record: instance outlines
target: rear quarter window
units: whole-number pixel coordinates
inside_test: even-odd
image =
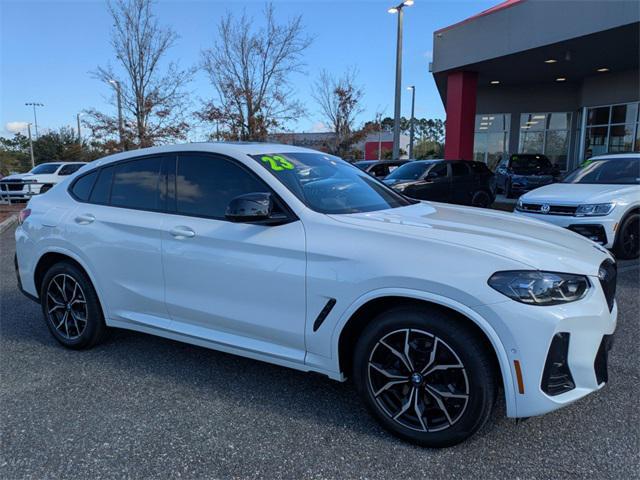
[[[74,197],[79,200],[84,202],[88,201],[93,187],[98,176],[98,172],[97,170],[85,175],[76,180],[72,187],[71,191]]]

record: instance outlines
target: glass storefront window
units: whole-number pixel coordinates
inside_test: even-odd
[[[640,134],[639,103],[633,103],[587,108],[587,126],[585,134],[585,142],[583,158],[587,159],[592,156],[610,153],[637,151],[640,147],[638,139]]]
[[[508,153],[508,144],[510,124],[511,119],[510,114],[478,114],[475,120],[474,147],[474,160],[486,163],[491,170],[495,170],[496,166]]]
[[[552,163],[562,170],[567,170],[567,159],[571,126],[571,113],[567,112],[555,112],[553,113],[529,113],[521,114],[520,121],[519,146],[519,153],[542,154],[546,155]]]
[[[609,122],[610,107],[604,107],[592,108],[588,110],[587,121],[587,125],[595,125],[608,124]]]
[[[609,147],[608,151],[611,153],[632,151],[633,145],[634,129],[635,125],[631,124],[626,125],[612,125],[610,129],[609,138]]]

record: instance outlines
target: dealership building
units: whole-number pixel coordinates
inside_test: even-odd
[[[446,135],[445,158],[485,161],[492,169],[505,156],[516,153],[540,153],[546,155],[563,170],[571,170],[592,155],[615,152],[640,151],[640,129],[639,122],[640,80],[639,75],[640,1],[572,1],[508,0],[475,16],[435,32],[431,70],[446,110]]]

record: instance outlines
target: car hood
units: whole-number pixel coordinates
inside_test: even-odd
[[[525,203],[529,202],[536,203],[551,203],[567,205],[575,205],[587,203],[607,203],[638,190],[638,185],[618,185],[596,184],[582,184],[556,183],[539,188],[529,192],[520,198]]]
[[[415,183],[416,181],[417,180],[401,179],[384,179],[383,182],[387,185],[392,187],[396,185],[402,184],[406,184]]]
[[[33,177],[33,174],[29,173],[23,173],[21,174],[13,174],[2,178],[2,180],[10,181],[13,180],[21,180],[21,179]]]
[[[607,251],[593,242],[575,233],[548,223],[517,216],[508,213],[470,207],[463,207],[431,202],[422,202],[410,206],[374,212],[329,216],[336,220],[363,228],[371,228],[394,235],[416,237],[436,243],[442,242],[506,258],[522,265],[517,268],[534,269],[597,276],[601,262],[611,257]]]

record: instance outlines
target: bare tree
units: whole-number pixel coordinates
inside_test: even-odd
[[[173,29],[161,27],[152,11],[153,0],[110,0],[107,5],[113,21],[111,43],[122,74],[116,73],[112,66],[98,67],[94,76],[112,88],[116,81],[121,91],[126,145],[144,147],[185,138],[189,128],[187,121],[188,101],[185,89],[193,74],[193,70],[182,70],[174,61],[163,65],[163,58],[178,39]],[[91,108],[87,112],[90,118],[84,122],[92,131],[94,137],[109,140],[118,132],[118,118]],[[115,94],[111,100],[115,106],[116,99]]]
[[[264,10],[265,26],[259,29],[254,28],[253,20],[245,14],[237,18],[228,12],[218,25],[218,39],[213,48],[202,51],[202,66],[208,74],[217,95],[197,114],[202,120],[222,126],[224,136],[234,139],[247,140],[263,140],[269,131],[283,126],[286,122],[297,119],[304,114],[304,107],[294,99],[290,79],[293,73],[301,73],[304,66],[302,56],[313,40],[305,35],[301,17],[297,16],[285,23],[277,23],[273,6],[267,3]]]
[[[356,129],[355,124],[357,116],[362,112],[363,89],[357,85],[357,73],[355,69],[349,69],[342,77],[336,78],[324,70],[322,70],[311,94],[318,104],[323,121],[335,134],[335,149],[333,153],[337,155],[344,155],[352,145],[361,139],[366,133],[366,129]]]

